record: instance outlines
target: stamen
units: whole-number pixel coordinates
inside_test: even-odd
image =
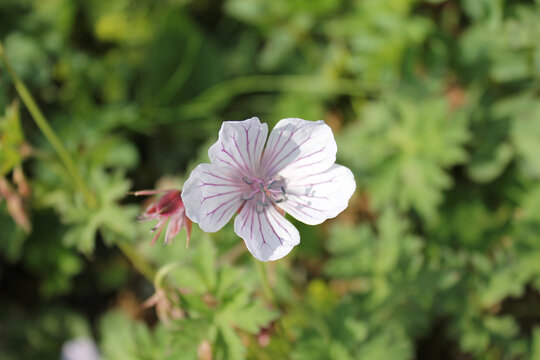
[[[241,179],[248,185],[255,185],[251,188],[252,192],[247,192],[241,195],[241,199],[245,201],[254,200],[256,201],[256,208],[257,212],[263,212],[265,207],[269,207],[270,205],[282,203],[287,200],[285,186],[276,186],[276,182],[278,184],[282,181],[278,179],[273,179],[268,182],[258,178],[252,178],[245,176]],[[279,187],[281,189],[272,189],[273,186]],[[260,185],[257,188],[256,184]]]

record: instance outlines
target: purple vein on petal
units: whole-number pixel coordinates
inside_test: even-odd
[[[269,154],[268,158],[265,159],[265,167],[270,165],[279,154],[290,141],[295,133],[299,128],[292,131],[291,132],[288,139],[284,142],[280,149],[276,152],[276,149],[282,137],[283,133],[286,128],[285,126],[281,131],[275,144],[273,145],[271,154]]]
[[[290,192],[289,190],[288,195],[288,196],[293,197],[291,196],[301,197],[299,198],[306,197],[316,199],[327,199],[330,197],[326,196],[317,196],[309,194],[304,194],[296,192]]]
[[[265,213],[267,221],[269,225],[272,230],[272,231],[279,241],[281,246],[282,244],[283,246],[283,240],[277,233],[273,225],[268,216],[270,211],[268,211]]]
[[[255,141],[254,148],[254,152],[256,151],[257,147],[261,129],[259,127],[258,131]],[[258,162],[262,161],[261,160],[262,151],[261,154],[260,153],[259,158],[254,160],[254,161]]]
[[[253,166],[253,162],[251,158],[250,143],[249,135],[249,131],[251,127],[251,123],[247,128],[247,130],[243,125],[242,128],[244,129],[246,140],[246,152],[250,160],[251,166]]]
[[[238,171],[241,172],[242,170],[249,174],[249,172],[247,168],[243,168],[243,165],[238,162],[235,157],[226,150],[222,144],[222,147],[221,152],[223,152],[227,155],[228,155],[231,160],[235,163],[236,163],[238,167],[232,167],[234,168]],[[230,166],[233,165],[227,162],[222,159],[219,159],[222,161],[230,165]]]
[[[323,146],[324,147],[314,152],[300,157],[295,160],[297,161],[302,160],[306,158],[308,158],[316,154],[322,152],[325,148],[326,150],[326,146],[327,145]]]
[[[283,220],[281,219],[280,219],[276,216],[280,216],[282,215],[277,215],[274,213],[271,214],[273,218],[280,227],[290,236],[291,236],[290,232],[283,226],[280,220]]]
[[[205,214],[205,217],[209,215],[212,215],[212,218],[216,212],[222,207],[227,204],[232,202],[233,201],[238,199],[234,197],[232,197],[232,198],[222,203],[217,207],[213,210]],[[232,206],[236,205],[234,203],[227,208],[226,208],[224,212],[226,212],[226,210],[229,210]]]
[[[292,153],[298,149],[308,141],[312,138],[311,137],[310,135],[309,137],[299,144],[288,153],[282,158],[278,161],[273,164],[272,166],[267,172],[268,175],[273,174],[273,173],[278,166],[280,164],[289,157]],[[293,160],[296,161],[296,160],[297,159]]]
[[[229,207],[224,210],[221,215],[217,221],[220,222],[225,214],[226,214],[228,210],[232,208],[235,204],[233,202]]]
[[[200,187],[209,186],[213,186],[218,187],[223,186],[228,187],[232,186],[230,184],[214,183],[207,183],[201,180],[201,184],[197,186]]]
[[[231,177],[227,177],[219,176],[214,173],[208,171],[204,171],[203,173],[219,179],[233,183],[237,182],[237,180]],[[232,183],[231,185],[233,185]]]
[[[310,193],[306,193],[290,190],[291,189],[295,187],[288,186],[288,190],[287,195],[290,197],[297,197],[301,198],[304,197],[313,198],[317,199],[318,198],[323,199],[327,199],[330,197],[326,196],[320,196],[314,195]],[[295,186],[298,187],[304,187],[309,189],[311,187],[309,186]],[[339,189],[336,190],[339,191]]]
[[[253,207],[251,210],[251,219],[250,234],[250,238],[253,238],[253,230],[254,220],[255,210]]]
[[[264,236],[264,234],[262,230],[262,224],[260,216],[261,216],[261,213],[257,213],[258,217],[259,232],[261,236],[263,241],[260,248],[266,244],[272,249],[273,248],[269,245],[268,245]]]
[[[335,178],[335,176],[329,180],[319,182],[315,183],[299,184],[295,184],[289,185],[288,184],[287,189],[296,188],[301,188],[312,187],[316,185],[319,185],[333,182]],[[304,177],[299,180],[310,177],[311,175]]]
[[[208,199],[225,195],[228,195],[234,193],[238,193],[243,191],[242,189],[239,189],[235,190],[222,193],[215,194],[210,196],[203,197],[201,204]]]
[[[217,160],[221,161],[222,163],[226,164],[236,171],[236,172],[240,174],[244,174],[244,170],[240,168],[226,160],[221,158],[222,157],[218,157]]]
[[[289,199],[287,203],[299,205],[296,208],[296,210],[304,214],[313,218],[313,216],[304,211],[303,208],[307,208],[317,212],[324,213],[324,210],[318,209],[308,205],[304,203],[299,202],[291,199]]]
[[[249,171],[250,167],[247,163],[243,156],[241,151],[238,145],[235,137],[233,136],[231,136],[235,145],[235,147],[243,163],[244,163],[245,169],[248,173],[249,175]],[[247,152],[248,156],[249,156],[249,151],[248,154]]]

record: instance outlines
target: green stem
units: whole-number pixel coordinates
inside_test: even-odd
[[[15,72],[5,52],[1,40],[0,43],[0,55],[19,95],[30,113],[33,119],[60,158],[76,186],[80,190],[84,197],[87,206],[95,209],[98,205],[96,200],[90,189],[83,179],[75,163],[59,138],[52,128],[29,91],[25,85]],[[141,255],[137,253],[132,245],[124,241],[118,241],[117,246],[130,261],[137,270],[151,282],[155,276],[155,271],[146,261]]]
[[[161,289],[163,287],[163,283],[165,276],[171,272],[173,270],[179,267],[185,265],[181,262],[174,262],[165,265],[159,269],[155,275],[153,283],[155,290]]]
[[[363,84],[351,79],[328,79],[318,76],[278,75],[258,75],[235,78],[218,84],[204,91],[187,104],[176,107],[154,108],[156,118],[169,118],[189,120],[206,116],[210,113],[217,110],[231,99],[239,95],[260,92],[272,92],[276,91],[336,95],[363,96],[381,90],[381,85]],[[386,84],[387,88],[394,85]]]
[[[253,258],[257,269],[258,274],[261,280],[263,291],[265,297],[268,302],[272,303],[276,310],[280,310],[279,304],[273,292],[268,279],[267,264],[268,263],[259,261]],[[278,335],[284,339],[289,339],[293,338],[289,335],[280,317],[275,324],[275,330]]]
[[[156,271],[135,249],[131,244],[125,241],[120,240],[116,243],[118,247],[122,252],[129,260],[135,269],[141,274],[150,282],[154,280],[156,276]]]
[[[268,278],[267,267],[267,263],[259,261],[253,258],[254,263],[255,262],[258,274],[261,281],[264,295],[266,299],[274,305],[277,310],[278,305],[275,297],[272,291]]]
[[[1,41],[0,43],[0,56],[2,59],[18,93],[31,115],[37,125],[57,153],[75,184],[84,196],[85,201],[89,207],[94,208],[98,205],[95,198],[88,187],[87,187],[74,162],[66,149],[54,131],[49,124],[25,85],[15,72],[5,53]]]
[[[185,84],[189,77],[196,62],[196,57],[200,50],[203,41],[201,36],[195,36],[188,38],[185,50],[184,49],[183,55],[178,67],[159,91],[156,97],[158,104],[165,104],[171,101],[175,95]]]

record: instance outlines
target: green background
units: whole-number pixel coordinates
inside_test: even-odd
[[[540,359],[540,1],[468,0],[161,0],[0,0],[0,40],[15,72],[26,85],[76,166],[70,170],[23,104],[3,61],[0,65],[0,188],[4,188],[0,209],[0,359],[59,359],[63,342],[85,335],[96,340],[104,359],[443,359]],[[280,118],[324,119],[333,129],[338,146],[338,162],[353,169],[358,187],[345,213],[314,228],[295,222],[303,240],[286,258],[263,267],[254,262],[230,224],[216,234],[203,234],[195,224],[189,250],[183,230],[168,247],[150,246],[152,224],[137,224],[135,218],[149,203],[126,192],[157,187],[180,188],[194,166],[207,160],[207,148],[215,141],[222,121],[246,119],[255,115],[272,127]],[[83,180],[82,186],[73,180],[73,171]]]

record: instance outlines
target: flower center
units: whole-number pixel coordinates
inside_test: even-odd
[[[249,186],[249,190],[242,195],[242,199],[247,201],[252,200],[256,201],[256,210],[259,212],[263,212],[266,207],[283,202],[286,198],[285,181],[279,177],[272,178],[268,182],[263,179],[247,177],[243,177],[242,180]]]

